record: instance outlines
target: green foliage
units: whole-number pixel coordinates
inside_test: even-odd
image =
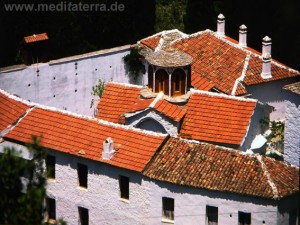
[[[105,89],[105,84],[106,86],[105,82],[100,79],[98,80],[98,84],[92,87],[92,92],[91,94],[95,96],[97,96],[101,98],[103,93]]]
[[[125,63],[126,64],[127,64],[129,68],[129,71],[136,79],[138,75],[143,71],[144,67],[141,61],[141,60],[143,57],[143,56],[139,54],[139,48],[135,47],[130,49],[130,53],[124,56],[123,59]]]
[[[98,80],[98,84],[92,87],[92,92],[90,93],[94,96],[98,96],[97,97],[101,98],[104,92],[106,84],[105,83],[105,82],[100,79]],[[94,104],[94,99],[91,100],[91,101],[90,107],[91,109]]]
[[[159,0],[157,1],[156,2],[156,12],[155,10],[156,15],[155,32],[159,32],[165,30],[174,29],[178,29],[182,31],[184,30],[184,17],[186,13],[186,10],[187,0],[177,0],[169,1],[163,0]]]
[[[269,126],[271,131],[272,131],[271,135],[268,137],[269,141],[280,143],[284,144],[284,122],[282,121],[271,121],[267,118],[264,118],[260,120],[261,125],[263,126],[267,125]]]
[[[5,147],[4,154],[0,154],[0,224],[25,224],[40,225],[42,222],[44,209],[43,202],[45,198],[45,186],[46,182],[43,164],[46,154],[45,150],[40,146],[40,139],[33,137],[33,142],[27,145],[28,150],[34,153],[34,156],[32,160],[26,160],[22,159],[17,151],[13,148]],[[21,177],[26,177],[28,181],[26,189],[22,183]]]
[[[40,225],[43,223],[45,208],[44,201],[46,194],[45,186],[46,184],[46,179],[44,166],[44,162],[47,153],[40,143],[41,138],[33,137],[32,142],[26,145],[27,149],[33,154],[33,160],[27,160],[23,159],[17,150],[12,147],[4,147],[4,154],[0,154],[0,224],[19,225]],[[58,225],[67,225],[62,219],[58,221]],[[23,182],[26,178],[27,182]]]

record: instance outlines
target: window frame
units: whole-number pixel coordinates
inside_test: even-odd
[[[155,72],[155,92],[157,93],[162,92],[166,95],[169,95],[169,76],[167,72],[163,69],[160,69]]]
[[[218,223],[218,207],[209,205],[206,205],[206,224],[209,225],[217,225]]]
[[[56,200],[54,198],[46,197],[46,215],[47,221],[53,222],[56,221]]]
[[[56,177],[55,169],[56,165],[56,157],[52,155],[47,155],[46,158],[46,171],[47,179],[55,179]]]
[[[130,178],[126,176],[120,175],[119,176],[119,186],[120,194],[120,198],[125,200],[129,200],[129,196],[130,194],[129,190],[130,184]]]
[[[248,212],[238,211],[238,225],[251,225],[251,213]]]
[[[177,69],[172,73],[171,82],[171,96],[178,96],[183,95],[185,94],[186,84],[186,76],[187,76],[183,69]],[[178,90],[177,88],[178,85]]]
[[[89,210],[86,208],[79,206],[78,207],[78,213],[79,219],[78,224],[81,225],[88,225],[89,223]]]
[[[77,166],[78,183],[78,185],[79,187],[87,189],[88,187],[88,166],[84,164],[80,163],[78,163]]]
[[[174,212],[175,210],[175,200],[174,198],[166,197],[162,197],[162,220],[170,221],[174,222],[175,216]]]

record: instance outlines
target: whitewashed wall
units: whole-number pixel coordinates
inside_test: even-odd
[[[285,91],[285,96],[286,98],[285,103],[286,107],[285,109],[286,113],[285,122],[285,133],[284,154],[284,160],[293,165],[295,165],[299,167],[300,155],[300,95],[297,95],[288,91]]]
[[[90,224],[128,224],[132,225],[139,224],[165,224],[162,221],[162,197],[170,197],[175,199],[175,224],[205,224],[206,214],[206,205],[217,206],[219,211],[219,225],[237,224],[238,220],[238,211],[242,211],[251,212],[252,225],[261,225],[263,220],[268,224],[277,224],[277,208],[276,201],[259,198],[255,198],[198,189],[156,181],[143,177],[138,173],[133,172],[96,162],[54,151],[51,154],[56,156],[56,179],[53,181],[49,181],[47,190],[48,196],[56,199],[57,214],[57,218],[62,217],[71,225],[78,223],[78,205],[89,209]],[[88,165],[88,190],[77,187],[77,162]],[[130,194],[129,201],[120,200],[118,179],[119,175],[130,176]]]
[[[126,118],[125,124],[127,125],[131,125],[139,128],[147,130],[158,131],[163,133],[167,133],[171,135],[176,135],[178,134],[179,124],[180,123],[176,122],[151,108]],[[145,120],[150,119],[151,127],[148,127],[142,124]],[[157,122],[158,123],[154,123],[153,121]]]
[[[17,69],[10,69],[6,70],[2,68],[0,74],[0,88],[12,94],[15,94],[24,99],[61,109],[66,109],[73,112],[88,115],[94,115],[94,108],[90,108],[90,104],[93,97],[91,94],[92,86],[97,85],[99,78],[106,82],[113,81],[124,83],[132,83],[143,84],[144,77],[141,75],[137,81],[128,76],[128,72],[122,58],[129,53],[130,45],[90,53],[51,61],[48,63],[40,63]]]
[[[150,209],[149,200],[149,191],[147,186],[143,185],[142,176],[137,173],[107,165],[99,162],[96,162],[58,152],[52,152],[56,157],[56,179],[48,182],[47,192],[48,196],[56,199],[57,218],[62,217],[67,221],[69,225],[78,225],[78,206],[89,209],[89,217],[90,225],[119,224],[129,225],[140,224],[147,224],[145,221],[149,214]],[[130,192],[129,201],[125,201],[120,199],[118,175],[123,175],[130,178]],[[77,163],[81,163],[88,166],[88,188],[84,189],[77,186]]]
[[[150,201],[151,211],[149,224],[165,224],[161,222],[162,206],[162,197],[169,197],[175,199],[174,220],[175,224],[185,225],[186,224],[193,225],[206,224],[206,205],[214,206],[218,207],[218,224],[221,225],[238,224],[238,211],[251,212],[251,225],[262,225],[264,220],[266,225],[270,224],[274,225],[277,224],[277,208],[275,201],[264,199],[248,197],[237,195],[192,188],[156,181],[149,180],[146,184],[151,192]]]
[[[287,84],[294,83],[298,78],[291,78],[289,79],[288,79],[259,84],[257,85],[250,86],[246,88],[249,94],[251,94],[251,98],[257,99],[262,102],[274,107],[276,109],[270,115],[270,119],[273,120],[279,120],[284,119],[285,115],[285,107],[283,91],[283,86]]]

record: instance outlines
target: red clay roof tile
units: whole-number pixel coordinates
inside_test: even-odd
[[[33,135],[38,136],[42,136],[42,145],[47,148],[67,153],[98,161],[101,161],[116,166],[136,171],[141,171],[145,166],[165,139],[165,136],[142,131],[135,129],[95,119],[89,119],[67,114],[61,112],[43,109],[36,107],[31,111],[8,133],[3,137],[8,140],[15,140],[24,143],[30,142]],[[108,137],[112,138],[117,149],[111,160],[102,160],[103,143]],[[79,151],[84,151],[84,154],[79,154]]]
[[[210,94],[207,92],[197,92],[193,93],[185,107],[187,111],[179,134],[196,140],[221,143],[232,144],[240,146],[246,134],[251,118],[256,106],[256,101],[239,98],[234,98],[216,94]]]
[[[110,82],[106,85],[104,93],[97,107],[98,111],[97,118],[103,119],[108,121],[117,123],[120,122],[120,117],[125,113],[137,111],[147,108],[153,100],[145,99],[140,99],[140,91],[142,87],[136,86],[129,86]]]
[[[141,40],[141,43],[153,50],[155,50],[155,49],[157,46],[160,40],[161,36],[162,35],[157,35]]]
[[[199,90],[209,90],[214,87],[224,93],[230,94],[234,88],[235,81],[242,76],[244,66],[247,62],[246,57],[248,53],[250,57],[249,63],[246,69],[246,75],[243,82],[248,86],[297,76],[300,76],[299,71],[294,70],[272,59],[272,69],[271,67],[272,78],[268,79],[264,79],[260,76],[262,69],[262,62],[261,53],[249,47],[241,48],[236,40],[226,36],[224,37],[219,37],[216,33],[208,30],[182,38],[178,37],[176,40],[170,43],[170,48],[186,53],[193,57],[193,60],[191,68],[192,72],[192,85]],[[151,37],[140,41],[153,50],[157,47],[161,35],[155,35]],[[247,93],[244,87],[238,85],[235,95],[242,95]]]
[[[205,143],[197,143],[176,138],[171,137],[157,154],[152,159],[143,172],[144,175],[157,180],[211,190],[261,197],[265,198],[278,199],[291,195],[299,191],[299,175],[299,168],[293,167],[281,162],[276,161],[272,159],[255,155],[248,155],[242,154],[237,150],[222,147]]]
[[[48,40],[48,36],[47,33],[42,33],[40,34],[35,34],[30,36],[24,37],[25,44],[26,43],[30,43],[39,41]]]
[[[179,122],[184,116],[186,112],[186,110],[178,106],[174,105],[170,103],[164,99],[163,99],[161,100],[160,100],[155,104],[154,109],[177,122]]]
[[[20,117],[26,113],[26,112],[31,106],[28,105],[24,103],[19,99],[1,90],[0,91],[0,132],[2,131],[10,125],[17,121]]]

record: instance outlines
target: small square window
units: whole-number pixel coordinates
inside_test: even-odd
[[[50,178],[55,179],[55,166],[56,160],[54,156],[48,155],[47,154],[46,161],[46,166],[47,178]]]
[[[79,217],[79,225],[88,225],[89,223],[89,213],[88,209],[82,207],[78,207]]]
[[[207,221],[207,225],[217,225],[218,223],[218,207],[210,206],[206,206],[206,213]]]
[[[238,213],[238,217],[239,225],[250,225],[251,223],[251,213],[248,213],[239,211]]]
[[[129,178],[124,176],[120,176],[119,179],[120,195],[121,198],[124,199],[129,199]]]
[[[174,199],[172,198],[163,197],[162,199],[163,211],[162,209],[163,219],[171,220],[174,220]]]
[[[46,207],[48,220],[56,220],[56,203],[55,199],[50,198],[46,198]]]
[[[82,164],[78,163],[78,183],[80,187],[82,187],[87,188],[88,186],[88,178],[87,180],[88,175],[88,171],[87,166]]]

